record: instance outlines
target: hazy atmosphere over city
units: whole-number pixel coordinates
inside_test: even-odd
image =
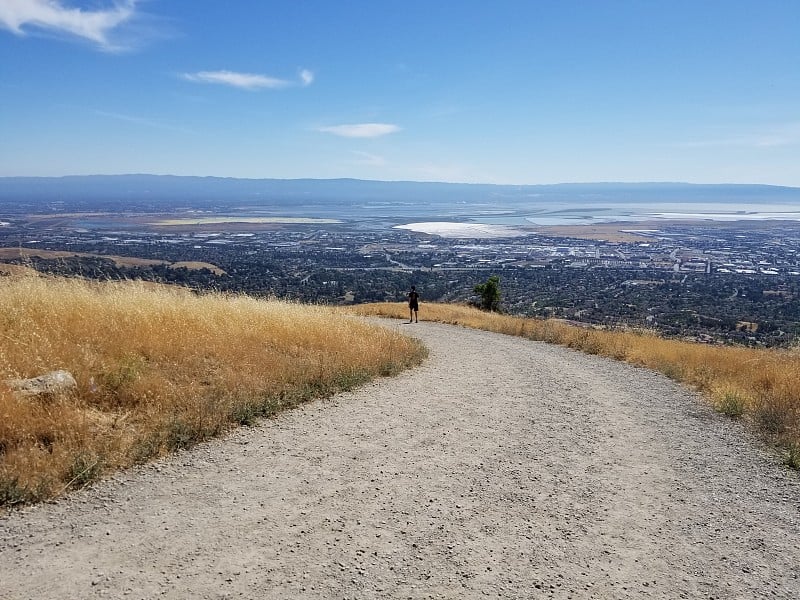
[[[526,184],[591,181],[667,181],[800,185],[800,3],[784,0],[631,1],[511,1],[297,2],[135,1],[0,0],[0,176],[141,173],[259,178],[338,178]]]

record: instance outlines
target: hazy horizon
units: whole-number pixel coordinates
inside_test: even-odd
[[[0,180],[19,179],[45,180],[60,179],[120,178],[141,177],[254,181],[296,182],[309,181],[322,182],[349,181],[371,183],[433,185],[514,187],[605,186],[661,186],[714,187],[712,186],[782,188],[800,191],[800,185],[785,185],[756,182],[694,182],[674,180],[654,181],[647,180],[635,181],[601,180],[593,181],[561,181],[518,184],[519,183],[477,181],[469,182],[438,180],[419,180],[401,179],[394,180],[343,176],[339,177],[273,177],[269,176],[259,177],[243,177],[206,174],[183,175],[171,173],[118,172],[120,173],[69,173],[61,175],[0,175]]]
[[[761,220],[800,220],[800,188],[741,184],[631,183],[569,183],[550,185],[511,185],[414,182],[393,182],[353,179],[251,179],[142,175],[47,177],[43,178],[0,178],[0,206],[51,206],[54,201],[67,208],[80,206],[83,210],[102,207],[178,208],[182,211],[210,211],[220,216],[235,215],[239,218],[274,216],[347,219],[361,222],[379,216],[398,224],[424,224],[429,221],[482,223],[488,226],[512,225],[516,226],[660,219]]]

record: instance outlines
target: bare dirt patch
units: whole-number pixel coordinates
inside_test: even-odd
[[[654,223],[640,223],[622,222],[593,225],[568,225],[546,226],[538,228],[539,232],[551,235],[591,240],[602,240],[610,242],[642,242],[651,241],[652,238],[639,234],[633,231],[639,229],[658,229]]]

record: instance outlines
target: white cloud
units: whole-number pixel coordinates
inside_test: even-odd
[[[301,82],[302,86],[307,86],[311,84],[314,80],[314,73],[311,71],[306,69],[302,69],[299,75]]]
[[[362,123],[360,124],[345,124],[333,126],[328,126],[319,128],[319,132],[330,133],[341,137],[358,138],[370,138],[382,136],[400,131],[400,127],[394,124],[376,123]]]
[[[289,81],[257,74],[242,73],[223,70],[219,71],[202,71],[195,73],[184,73],[183,78],[189,81],[204,83],[209,83],[227,85],[244,89],[255,89],[262,88],[277,89],[284,88],[290,85]]]
[[[64,33],[92,41],[109,50],[116,49],[114,44],[110,41],[109,34],[116,28],[127,21],[131,20],[134,15],[137,0],[116,0],[109,8],[102,10],[84,10],[80,8],[68,8],[59,0],[1,0],[0,5],[0,25],[18,35],[25,35],[32,28],[42,29],[59,33]]]
[[[202,71],[194,73],[185,73],[181,76],[188,81],[203,83],[220,84],[250,90],[262,88],[273,89],[281,89],[296,85],[306,87],[314,81],[314,75],[310,70],[302,69],[299,75],[299,81],[296,83],[290,80],[271,77],[259,74],[242,73],[225,70],[213,71]]]

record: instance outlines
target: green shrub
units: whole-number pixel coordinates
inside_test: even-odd
[[[493,275],[488,278],[486,282],[476,285],[473,289],[474,293],[478,294],[480,297],[479,305],[482,310],[495,312],[499,311],[501,299],[500,282],[499,276]]]
[[[726,391],[722,396],[717,407],[719,412],[731,418],[739,418],[744,414],[746,405],[746,400],[741,393],[733,391]]]

